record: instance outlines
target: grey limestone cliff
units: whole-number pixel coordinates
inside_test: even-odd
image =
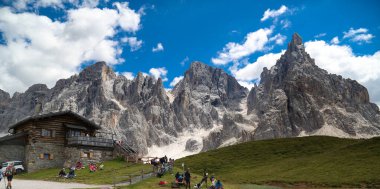
[[[324,70],[316,66],[314,60],[306,53],[300,36],[296,32],[288,45],[288,49],[271,69],[264,68],[259,86],[252,89],[248,97],[248,114],[256,114],[259,118],[258,127],[255,132],[254,139],[260,139],[286,137],[315,134],[332,135],[348,137],[366,137],[380,134],[380,116],[378,107],[374,104],[369,102],[369,97],[367,89],[354,80],[346,79],[333,74],[329,74]]]

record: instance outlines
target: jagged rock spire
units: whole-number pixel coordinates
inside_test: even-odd
[[[301,36],[297,33],[295,33],[292,35],[292,39],[291,41],[288,45],[288,51],[295,51],[300,48],[297,48],[302,45],[303,45]]]

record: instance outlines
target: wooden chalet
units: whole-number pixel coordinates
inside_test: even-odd
[[[115,143],[113,134],[98,132],[102,128],[96,124],[77,114],[70,111],[64,111],[28,117],[10,126],[9,131],[10,135],[0,138],[0,161],[7,161],[18,160],[23,161],[26,169],[30,172],[40,169],[65,166],[69,167],[80,161],[84,163],[93,162],[97,162],[112,159],[121,152],[131,154],[137,152],[128,147],[126,148]]]

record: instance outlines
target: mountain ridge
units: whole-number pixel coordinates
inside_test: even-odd
[[[26,116],[54,111],[71,110],[101,125],[105,131],[115,133],[119,139],[124,140],[143,154],[148,154],[161,153],[172,153],[172,157],[192,154],[232,144],[253,140],[314,135],[329,135],[353,138],[366,138],[380,135],[380,115],[378,107],[370,102],[367,89],[355,81],[337,76],[317,67],[303,46],[301,37],[295,32],[286,51],[271,69],[264,68],[259,85],[249,90],[239,84],[235,78],[221,69],[199,62],[193,62],[184,74],[184,78],[178,82],[170,93],[165,91],[161,78],[155,79],[150,76],[144,76],[141,72],[132,80],[117,74],[104,62],[98,62],[85,68],[78,74],[57,81],[55,86],[50,89],[45,84],[34,84],[23,93],[15,93],[12,97],[4,91],[0,90],[0,130],[6,131],[6,127]],[[170,151],[175,143],[177,152]]]

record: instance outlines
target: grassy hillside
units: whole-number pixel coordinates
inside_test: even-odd
[[[200,174],[206,168],[210,174],[215,175],[226,183],[243,184],[255,183],[256,184],[295,185],[320,186],[357,186],[380,187],[380,138],[376,138],[365,140],[342,139],[331,137],[314,136],[310,137],[282,139],[259,141],[254,141],[227,147],[183,158],[176,161],[178,167],[183,161],[186,166],[191,168],[192,172]]]

